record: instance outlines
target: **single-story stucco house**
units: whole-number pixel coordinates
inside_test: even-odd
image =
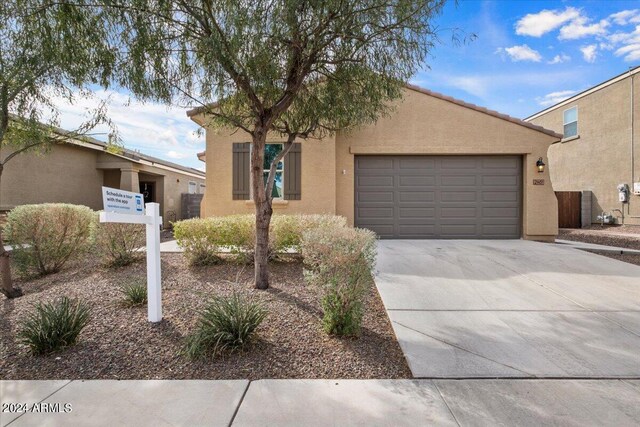
[[[537,164],[540,159],[545,162],[549,146],[560,139],[561,135],[533,124],[409,84],[394,112],[376,123],[348,133],[340,132],[330,138],[298,142],[285,159],[278,172],[273,205],[275,214],[304,213],[328,213],[345,216],[351,225],[372,229],[382,238],[427,239],[432,238],[487,239],[519,238],[552,241],[557,234],[557,203],[547,169],[539,173]],[[207,128],[206,133],[206,151],[198,156],[207,163],[206,190],[201,209],[201,217],[254,212],[249,183],[250,136],[240,130]],[[207,126],[202,108],[187,113],[198,125]],[[273,136],[268,139],[271,155],[281,149],[280,138]]]
[[[640,225],[640,138],[640,67],[636,67],[526,118],[527,122],[555,130],[563,135],[562,139],[550,147],[549,154],[551,176],[555,191],[582,192],[582,227],[601,221],[598,217],[604,213],[616,218],[616,223]],[[618,188],[621,184],[626,190],[626,202],[621,202]]]
[[[199,199],[197,193],[204,194],[205,176],[203,171],[169,162],[126,149],[116,153],[110,152],[104,142],[91,138],[67,139],[65,143],[56,144],[45,154],[27,153],[19,154],[8,162],[4,169],[0,186],[0,212],[6,212],[19,205],[55,202],[85,205],[95,210],[102,210],[102,186],[143,193],[146,202],[157,202],[166,228],[170,222],[199,214],[198,205],[194,214],[186,211],[195,209],[186,202],[183,210],[183,194],[195,194],[184,199]],[[5,158],[11,151],[6,149],[0,150],[0,158]]]

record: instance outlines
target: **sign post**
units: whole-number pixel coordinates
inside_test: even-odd
[[[107,187],[103,187],[103,202],[105,211],[100,213],[100,222],[146,224],[146,243],[148,319],[152,323],[162,321],[161,283],[160,240],[160,227],[163,218],[159,215],[159,203],[146,203],[146,212],[142,212],[142,194],[134,193]]]

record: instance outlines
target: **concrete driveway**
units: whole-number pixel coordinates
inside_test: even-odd
[[[517,240],[494,241],[448,240],[381,240],[379,244],[376,283],[403,351],[415,378],[511,378],[515,377],[608,378],[640,378],[640,267],[560,245]]]

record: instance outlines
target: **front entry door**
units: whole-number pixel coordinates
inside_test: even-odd
[[[144,201],[145,204],[155,202],[155,183],[151,182],[140,182],[140,193],[142,193]]]

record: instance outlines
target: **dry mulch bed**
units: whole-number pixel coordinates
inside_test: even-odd
[[[124,281],[144,277],[144,263],[113,270],[105,269],[95,262],[70,268],[58,274],[19,283],[26,295],[14,300],[4,300],[0,309],[0,378],[5,379],[250,379],[273,378],[410,378],[411,374],[397,342],[380,298],[373,284],[368,298],[362,333],[358,339],[335,338],[326,335],[320,328],[320,290],[304,284],[301,264],[297,262],[274,263],[271,267],[271,288],[266,291],[254,290],[251,284],[253,267],[229,263],[210,267],[188,268],[182,254],[162,254],[164,320],[158,324],[150,324],[146,318],[146,308],[125,308],[120,304],[121,296],[117,286]],[[185,337],[193,330],[198,312],[212,295],[228,295],[235,291],[262,301],[269,310],[269,315],[258,330],[258,339],[245,350],[214,359],[191,360],[179,354]],[[86,300],[93,306],[92,321],[81,334],[77,345],[47,356],[31,357],[24,346],[16,344],[15,335],[21,320],[34,302],[51,300],[63,295]]]

